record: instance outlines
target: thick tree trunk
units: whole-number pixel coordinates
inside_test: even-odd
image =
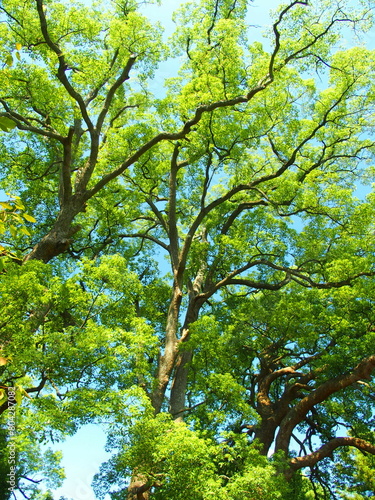
[[[186,392],[188,380],[189,367],[194,353],[190,350],[180,352],[178,359],[171,390],[169,411],[176,421],[183,421],[186,404]]]
[[[62,207],[52,228],[34,247],[30,253],[24,258],[24,262],[34,259],[40,260],[46,263],[50,261],[53,258],[65,252],[71,243],[71,239],[74,234],[82,228],[78,225],[72,227],[72,223],[77,214],[84,210],[84,201],[82,197],[73,196],[68,203],[67,203]]]
[[[186,409],[186,395],[188,380],[189,369],[193,356],[193,350],[181,350],[178,355],[171,390],[169,411],[176,421],[182,421],[184,417],[184,412]],[[186,313],[184,324],[181,331],[180,346],[189,339],[190,334],[189,329],[190,325],[198,319],[200,309],[204,301],[196,299],[197,292],[195,293],[191,290],[188,309]]]
[[[285,391],[284,395],[277,402],[272,402],[269,396],[270,389],[272,382],[288,373],[294,373],[293,367],[286,367],[279,370],[273,371],[272,366],[272,361],[270,364],[266,354],[261,361],[262,367],[258,377],[258,390],[256,396],[256,410],[261,419],[258,425],[255,426],[255,433],[254,438],[260,442],[261,446],[261,453],[267,455],[275,438],[276,430],[284,418],[288,411],[289,405],[294,398],[290,390]]]
[[[166,335],[164,353],[159,356],[156,378],[156,386],[151,395],[151,402],[154,408],[156,414],[160,412],[164,400],[165,394],[172,372],[174,368],[177,355],[177,333],[179,312],[182,298],[182,293],[177,283],[175,282],[172,294],[172,298],[169,306],[166,329]]]
[[[149,500],[150,496],[150,490],[152,486],[151,482],[146,479],[148,478],[141,476],[143,475],[139,475],[132,478],[132,479],[128,489],[127,500]]]

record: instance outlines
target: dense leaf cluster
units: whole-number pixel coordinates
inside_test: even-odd
[[[373,495],[374,415],[374,224],[375,206],[371,183],[374,172],[374,51],[361,41],[373,27],[373,1],[291,1],[276,7],[266,39],[254,41],[253,4],[244,0],[204,0],[182,4],[173,17],[177,28],[167,41],[161,26],[146,17],[148,3],[125,0],[89,5],[55,0],[4,0],[0,8],[0,55],[5,65],[0,72],[1,188],[15,196],[0,203],[2,269],[0,276],[0,387],[1,441],[6,451],[0,463],[1,473],[7,466],[10,437],[6,432],[10,390],[15,390],[17,406],[17,494],[34,499],[51,498],[52,492],[42,493],[38,482],[43,474],[56,486],[63,479],[58,456],[48,452],[33,464],[39,443],[59,440],[89,421],[105,424],[112,458],[103,465],[94,482],[98,496],[130,500],[167,499],[360,499]],[[164,61],[178,62],[179,71],[161,83]]]

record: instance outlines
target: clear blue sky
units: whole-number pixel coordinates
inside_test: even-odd
[[[53,492],[54,498],[58,500],[62,495],[73,500],[93,500],[96,498],[92,489],[91,484],[93,477],[99,470],[101,464],[110,458],[110,454],[104,451],[106,439],[103,429],[99,425],[89,424],[83,427],[72,437],[67,438],[64,443],[59,443],[50,447],[55,450],[61,450],[63,453],[63,465],[65,470],[66,478],[62,487]]]

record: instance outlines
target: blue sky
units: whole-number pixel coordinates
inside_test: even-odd
[[[63,450],[63,464],[67,478],[64,482],[62,487],[53,492],[55,500],[63,496],[75,500],[93,500],[96,498],[92,489],[91,484],[94,474],[99,471],[100,464],[107,460],[111,455],[104,450],[106,440],[105,433],[99,425],[89,424],[83,427],[72,437],[67,438],[65,442],[54,445],[53,450]]]

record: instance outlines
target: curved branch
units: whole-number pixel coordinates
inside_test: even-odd
[[[282,22],[283,18],[287,13],[291,9],[296,5],[300,4],[307,6],[308,2],[306,1],[296,0],[282,10],[279,15],[278,20],[273,25],[273,30],[275,37],[275,46],[273,51],[271,57],[269,65],[269,76],[272,81],[274,80],[275,60],[278,53],[280,49],[280,33],[278,29],[278,25]]]
[[[206,105],[202,105],[196,108],[193,118],[186,121],[180,131],[173,133],[161,132],[148,141],[120,165],[117,169],[106,175],[91,189],[86,192],[86,201],[93,196],[112,180],[120,175],[133,164],[145,153],[153,147],[163,141],[175,141],[184,138],[190,132],[193,127],[199,123],[203,115],[220,108],[231,107],[237,104],[246,103],[250,101],[255,95],[266,88],[271,82],[267,77],[261,81],[246,94],[230,99],[217,101]]]
[[[321,460],[330,456],[338,447],[347,446],[352,446],[362,451],[375,455],[375,445],[372,444],[362,439],[353,437],[336,437],[331,440],[322,446],[316,451],[305,456],[294,458],[290,460],[290,470],[293,472],[305,467],[312,467]]]
[[[239,204],[237,208],[232,212],[223,226],[221,232],[223,234],[227,234],[228,231],[230,227],[231,227],[235,220],[243,211],[252,209],[256,206],[261,206],[259,205],[267,206],[268,202],[262,199],[256,201],[243,203]]]
[[[153,212],[156,216],[160,223],[160,224],[168,235],[169,232],[168,229],[168,225],[166,221],[163,217],[162,214],[157,207],[150,198],[147,198],[146,201],[147,203],[150,207]]]
[[[276,450],[288,451],[291,436],[294,429],[305,417],[310,410],[316,405],[329,398],[332,394],[336,393],[362,379],[369,379],[375,367],[375,355],[371,355],[363,360],[350,372],[329,380],[323,383],[305,397],[290,410],[284,419],[280,426],[279,432],[276,441]]]
[[[5,113],[0,113],[0,115],[11,119],[16,125],[19,130],[23,130],[54,139],[55,139],[62,143],[64,141],[64,137],[58,133],[39,128],[32,125],[30,123],[25,117],[11,110],[5,100],[1,99],[0,98],[0,102],[3,106],[6,111]]]
[[[160,246],[169,253],[171,251],[170,250],[169,246],[157,238],[147,234],[148,233],[130,233],[128,234],[118,234],[119,239],[120,238],[136,238],[147,239],[155,243]],[[153,228],[148,228],[151,229]]]

